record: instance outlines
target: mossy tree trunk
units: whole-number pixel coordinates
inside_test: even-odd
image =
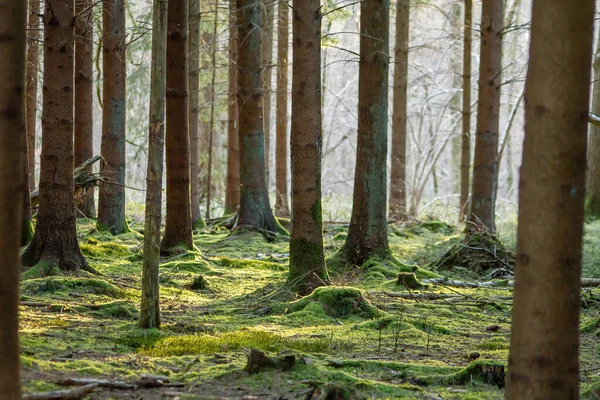
[[[75,118],[75,165],[78,166],[87,160],[93,157],[93,19],[92,12],[93,0],[76,0],[76,13],[77,17],[76,26],[75,61],[75,108],[74,112]],[[76,206],[81,215],[93,219],[96,215],[94,196],[94,186],[86,190],[77,200]],[[92,172],[92,167],[88,167],[89,172]]]
[[[394,79],[392,133],[391,170],[389,208],[389,216],[399,222],[407,217],[406,197],[406,155],[408,84],[409,20],[410,0],[398,0],[397,3],[394,69],[393,79]]]
[[[293,0],[293,54],[294,60],[292,76],[292,112],[291,145],[292,187],[292,217],[293,225],[290,244],[290,270],[288,281],[300,295],[310,294],[314,289],[327,283],[328,279],[323,250],[323,233],[321,198],[322,132],[321,121],[321,21],[320,0]]]
[[[389,39],[389,0],[378,0],[361,2],[359,84],[359,98],[358,103],[359,113],[356,167],[355,171],[352,216],[345,244],[340,251],[345,257],[346,261],[355,265],[362,265],[369,257],[378,257],[387,258],[390,254],[387,235],[386,203],[387,195],[386,181],[387,173],[386,162],[387,152]]]
[[[74,166],[73,121],[74,93],[74,32],[75,16],[73,0],[47,0],[44,17],[44,80],[42,126],[42,144],[39,206],[36,229],[33,239],[22,257],[22,265],[31,266],[41,262],[57,265],[62,270],[77,271],[81,268],[90,269],[80,251],[77,238],[75,208],[73,170]]]
[[[472,0],[465,0],[464,13],[464,36],[463,59],[463,79],[462,116],[461,152],[460,183],[460,194],[459,207],[460,205],[459,219],[462,221],[469,212],[470,173],[471,163],[471,137],[470,133],[471,125],[471,93],[472,53]]]
[[[99,230],[107,230],[114,234],[118,234],[128,231],[125,215],[125,174],[126,162],[125,158],[126,124],[126,27],[125,4],[124,0],[103,0],[103,106],[101,151],[104,161],[101,171],[102,175],[116,184],[100,184],[99,191],[98,217],[97,226]]]
[[[153,18],[151,74],[148,157],[144,244],[144,253],[142,279],[142,296],[140,318],[139,324],[143,328],[160,328],[159,287],[160,235],[162,208],[162,193],[163,159],[165,132],[166,75],[167,21],[168,0],[154,0]]]
[[[274,12],[275,7],[274,2],[267,0],[262,0],[263,8],[263,17],[262,26],[263,36],[262,63],[264,68],[263,75],[263,127],[265,135],[265,152],[266,180],[267,188],[269,187],[270,171],[271,125],[271,103],[272,81],[273,42]]]
[[[579,399],[579,325],[581,265],[584,213],[587,125],[591,57],[593,44],[594,0],[577,1],[577,6],[560,0],[534,0],[531,27],[530,59],[525,92],[525,136],[520,181],[516,273],[514,289],[513,319],[508,369],[507,399]]]
[[[236,228],[246,227],[278,232],[281,228],[275,219],[270,206],[265,178],[264,145],[264,136],[262,120],[262,67],[261,58],[262,52],[261,31],[255,28],[261,26],[261,12],[259,0],[238,0],[237,5],[238,38],[245,38],[240,43],[238,55],[238,72],[239,138],[240,160],[240,204],[239,215]]]
[[[227,149],[227,176],[225,206],[225,214],[236,212],[240,202],[240,197],[239,138],[238,125],[239,111],[237,98],[238,94],[238,33],[236,13],[237,13],[237,0],[231,0],[229,7],[229,37],[228,96],[228,126]]]
[[[23,156],[22,148],[26,147],[25,98],[26,6],[26,1],[0,0],[0,52],[4,60],[0,63],[0,244],[0,258],[2,262],[0,277],[0,312],[4,322],[0,333],[0,398],[8,400],[21,400],[20,384],[19,337],[18,333],[19,325],[18,317],[20,269],[19,256],[21,215],[23,187],[23,166],[27,161]]]
[[[470,221],[477,227],[495,231],[495,207],[497,190],[498,168],[498,149],[500,105],[501,71],[503,12],[503,0],[483,0],[482,7],[479,83],[475,153]]]
[[[41,4],[41,0],[29,0],[28,9],[27,35],[28,39],[27,50],[26,89],[26,111],[28,152],[28,158],[27,158],[29,178],[29,191],[35,191],[35,160],[37,113],[38,80],[39,60],[39,48],[38,43],[41,36],[40,12]]]
[[[288,165],[288,57],[289,35],[289,7],[288,0],[281,0],[278,4],[278,22],[277,73],[276,140],[276,198],[275,211],[278,216],[289,216],[287,173]]]
[[[174,249],[183,247],[189,249],[193,249],[190,191],[190,167],[188,101],[188,74],[187,51],[188,29],[188,1],[170,1],[168,7],[166,90],[166,146],[167,192],[166,219],[165,233],[161,243],[161,249],[165,252],[170,252]]]
[[[213,40],[211,51],[211,62],[212,66],[210,92],[210,114],[208,138],[208,165],[207,182],[206,199],[207,201],[205,213],[205,218],[210,219],[211,204],[212,198],[212,182],[213,160],[214,124],[215,126],[215,109],[216,73],[217,65],[216,67],[217,38],[218,16],[218,4],[215,0],[214,9],[213,32],[212,36]]]
[[[586,206],[588,215],[593,218],[600,218],[600,126],[590,124],[589,143],[587,153],[588,166],[586,178],[587,197],[586,202]],[[592,113],[600,116],[600,52],[600,36],[596,45],[596,51],[593,63],[593,77],[594,79],[592,87]]]

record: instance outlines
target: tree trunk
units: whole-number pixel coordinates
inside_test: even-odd
[[[239,75],[238,81],[239,129],[240,168],[240,204],[239,215],[236,228],[251,227],[278,233],[282,229],[273,216],[266,187],[264,153],[264,136],[262,120],[262,96],[261,31],[255,28],[261,25],[261,14],[259,0],[238,0],[237,20],[238,24],[238,37],[244,38],[239,47],[238,60]]]
[[[238,31],[236,14],[237,10],[237,4],[236,0],[231,0],[229,10],[229,63],[228,72],[229,76],[228,105],[227,174],[225,206],[225,214],[235,213],[240,203],[239,135],[238,133],[239,123],[238,125],[239,112],[237,99],[238,93]]]
[[[32,241],[22,257],[23,265],[32,266],[40,262],[57,266],[62,270],[77,271],[81,268],[90,269],[80,251],[77,239],[73,173],[74,165],[73,122],[74,92],[74,31],[75,17],[73,0],[47,0],[44,17],[44,81],[42,123],[42,146],[39,193],[39,205],[36,230]]]
[[[519,196],[519,218],[511,343],[508,365],[507,399],[579,399],[579,362],[578,358],[581,260],[584,213],[587,125],[591,57],[593,44],[594,0],[580,0],[575,8],[571,3],[558,0],[534,0],[531,25],[530,60],[525,93],[525,134]]]
[[[19,256],[20,234],[22,219],[23,168],[21,163],[27,162],[22,156],[26,135],[25,116],[23,112],[25,108],[25,97],[26,9],[27,3],[23,1],[0,0],[0,46],[0,53],[4,59],[0,64],[0,130],[0,256],[2,263],[0,278],[0,314],[3,320],[3,325],[0,333],[0,398],[8,400],[21,400],[20,384],[19,337],[19,323],[18,318],[20,269]]]
[[[600,126],[591,124],[590,125],[589,143],[587,153],[588,166],[586,178],[587,195],[586,202],[587,212],[591,218],[600,218]],[[593,74],[592,105],[591,109],[593,114],[600,115],[600,81],[600,55],[598,52],[600,49],[600,36],[596,46],[596,51],[593,63]]]
[[[31,242],[34,233],[33,228],[31,202],[31,195],[29,189],[29,185],[28,156],[28,144],[26,128],[22,142],[21,150],[23,160],[22,164],[23,184],[22,188],[23,192],[22,220],[21,241],[21,246],[27,245]],[[26,108],[26,96],[22,106]],[[24,108],[21,113],[26,116],[26,110]]]
[[[167,33],[167,0],[154,0],[152,40],[151,83],[149,122],[149,132],[146,199],[142,286],[142,296],[140,318],[140,327],[145,328],[160,328],[159,289],[160,235],[162,208],[162,193],[163,159],[165,132],[166,61]]]
[[[278,12],[279,26],[278,24],[277,73],[276,140],[276,195],[275,214],[282,216],[289,216],[287,175],[288,155],[288,118],[288,57],[289,35],[289,7],[288,0],[283,0],[278,3]]]
[[[454,123],[454,121],[459,121],[462,113],[461,104],[462,74],[463,76],[462,63],[463,50],[461,44],[462,22],[462,4],[458,2],[451,6],[449,17],[450,30],[451,34],[450,38],[452,42],[450,54],[450,71],[452,78],[452,87],[453,95],[449,104],[449,109],[451,113],[452,132],[451,135],[451,187],[452,193],[460,193],[460,175],[461,153],[461,138],[459,125]]]
[[[213,41],[211,56],[212,72],[211,70],[210,103],[210,110],[209,133],[208,137],[209,141],[208,146],[208,164],[207,187],[207,205],[205,215],[206,219],[210,219],[211,202],[212,192],[213,147],[214,135],[214,130],[215,98],[216,64],[217,37],[218,15],[218,3],[215,1],[214,8]]]
[[[321,193],[322,135],[321,118],[321,21],[320,0],[293,0],[293,47],[292,98],[291,159],[292,173],[292,213],[293,227],[290,244],[290,270],[288,282],[300,295],[310,294],[314,289],[327,283],[328,279],[323,250],[323,233]]]
[[[389,212],[390,218],[394,218],[398,222],[406,218],[406,149],[407,127],[407,103],[408,99],[407,86],[408,81],[409,19],[410,0],[397,0],[396,27],[393,102],[392,137],[391,179],[390,186]]]
[[[498,173],[498,139],[500,108],[500,100],[502,40],[503,14],[503,0],[484,0],[482,4],[479,92],[478,102],[473,184],[470,221],[477,227],[495,231],[495,208]]]
[[[38,78],[39,60],[39,53],[38,42],[41,36],[40,11],[40,0],[29,0],[28,23],[28,29],[27,33],[28,39],[27,55],[26,86],[26,114],[27,128],[28,156],[27,160],[28,166],[29,182],[29,191],[35,191],[35,155],[37,112]]]
[[[167,178],[167,200],[165,233],[161,243],[161,250],[165,252],[179,251],[193,248],[190,194],[190,160],[188,127],[188,71],[187,56],[188,12],[187,1],[169,1],[168,8],[166,106],[166,156]]]
[[[75,61],[75,165],[80,165],[87,160],[93,158],[93,20],[92,12],[93,0],[76,0],[76,13],[77,17],[76,26]],[[96,216],[94,196],[94,187],[92,186],[79,196],[76,202],[77,210],[85,217],[92,218]],[[88,167],[89,173],[94,168]]]
[[[125,151],[126,129],[126,21],[124,0],[103,0],[103,108],[101,153],[104,159],[103,167],[101,171],[102,175],[117,184],[101,184],[99,191],[98,220],[97,225],[99,230],[108,230],[115,235],[128,231],[128,227],[125,218],[125,191],[124,187],[125,179],[126,155]]]
[[[462,118],[461,155],[460,200],[459,204],[460,208],[459,217],[461,222],[469,212],[470,171],[471,165],[471,138],[470,134],[471,124],[471,73],[472,68],[471,64],[472,38],[472,0],[465,0],[464,15],[464,37],[463,60],[463,79]]]
[[[273,43],[274,11],[274,2],[266,0],[262,0],[263,8],[263,24],[262,28],[263,34],[262,62],[264,70],[263,75],[263,127],[265,134],[265,152],[266,180],[267,188],[269,188],[270,169],[271,127],[271,104],[272,82]]]
[[[355,265],[361,265],[370,257],[388,257],[390,253],[387,235],[386,203],[387,195],[386,184],[387,170],[386,166],[387,150],[389,38],[389,1],[366,1],[361,3],[359,80],[357,157],[354,181],[353,206],[351,220],[347,238],[344,247],[339,251],[346,256],[346,261]]]

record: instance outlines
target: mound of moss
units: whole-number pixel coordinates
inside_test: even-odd
[[[87,278],[61,277],[44,278],[32,279],[27,280],[22,283],[22,293],[29,295],[38,295],[44,293],[53,293],[67,291],[73,291],[78,293],[87,294],[103,295],[114,298],[120,298],[125,296],[124,291],[110,283],[99,279]]]
[[[304,310],[310,305],[313,310],[320,309],[312,304],[317,304],[323,311],[327,315],[335,318],[342,317],[357,316],[365,318],[373,318],[380,314],[376,307],[372,306],[364,296],[362,291],[358,289],[350,287],[319,287],[310,295],[294,302],[289,305],[289,312],[296,312]]]
[[[131,255],[131,252],[128,246],[113,242],[99,242],[90,238],[87,243],[81,243],[80,246],[81,251],[84,256],[99,259],[104,259],[125,258]]]
[[[89,308],[95,316],[105,319],[123,319],[134,320],[138,318],[139,314],[137,309],[132,302],[128,301],[119,300],[91,306]]]
[[[416,235],[420,235],[427,231],[434,233],[440,233],[446,235],[450,235],[456,232],[456,227],[446,222],[436,218],[429,217],[428,219],[410,225],[406,227],[406,232]]]

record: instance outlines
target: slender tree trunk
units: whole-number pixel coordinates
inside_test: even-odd
[[[0,158],[0,258],[2,262],[0,277],[0,312],[4,323],[0,331],[0,394],[0,398],[8,400],[21,400],[20,386],[19,335],[19,323],[18,319],[20,268],[19,257],[20,233],[23,199],[23,170],[22,163],[28,162],[22,158],[24,142],[26,137],[25,116],[23,112],[25,108],[25,95],[26,11],[26,1],[0,0],[0,53],[3,59],[0,63]]]
[[[211,57],[212,68],[211,83],[210,112],[209,133],[208,156],[207,196],[207,205],[205,214],[206,220],[210,218],[212,190],[212,175],[214,131],[215,97],[216,65],[217,36],[218,16],[218,3],[215,1],[214,8],[213,41]]]
[[[600,127],[596,125],[590,124],[589,144],[587,152],[587,162],[588,166],[586,178],[587,195],[586,204],[587,212],[591,218],[600,218]],[[593,63],[593,77],[594,79],[592,87],[592,105],[591,109],[594,114],[600,115],[600,55],[598,52],[600,49],[600,36],[596,46],[596,51]]]
[[[514,291],[513,316],[506,399],[526,399],[571,400],[579,399],[579,330],[580,284],[584,210],[587,127],[591,55],[593,43],[594,0],[577,1],[577,6],[560,0],[534,0],[531,27],[530,60],[525,93],[525,135],[520,182],[516,273]]]
[[[461,222],[469,212],[470,171],[471,165],[471,137],[470,133],[471,125],[471,72],[472,68],[471,64],[472,38],[472,0],[465,0],[464,15],[464,37],[463,60],[463,79],[462,118],[461,155],[460,200],[459,204],[460,208],[459,217]]]
[[[73,121],[74,93],[74,32],[75,16],[73,0],[47,0],[44,17],[44,89],[43,94],[41,171],[39,190],[40,196],[36,230],[32,241],[22,257],[23,265],[32,266],[40,262],[57,266],[62,270],[77,271],[81,268],[90,270],[80,251],[77,238],[75,208],[73,170],[74,166]]]
[[[271,125],[271,108],[272,76],[273,46],[274,8],[274,2],[270,0],[262,0],[264,13],[263,14],[263,23],[262,27],[263,33],[262,62],[264,70],[263,75],[263,127],[265,134],[265,152],[266,180],[267,188],[269,188],[270,171]]]
[[[388,257],[390,253],[387,236],[386,202],[387,196],[386,178],[387,174],[386,162],[387,156],[388,94],[389,38],[389,0],[361,2],[359,83],[357,156],[354,183],[353,205],[350,225],[345,244],[340,252],[346,256],[346,261],[355,265],[361,265],[370,257]]]
[[[188,127],[188,71],[187,56],[188,12],[187,1],[170,1],[168,5],[166,100],[166,155],[167,177],[167,201],[165,233],[161,243],[161,248],[163,252],[182,251],[181,247],[192,250],[193,246],[190,194],[190,160]]]
[[[29,188],[29,178],[30,180],[28,169],[28,148],[26,126],[24,136],[22,143],[22,156],[23,178],[22,199],[23,200],[22,213],[21,247],[22,246],[28,245],[31,241],[34,235],[32,218],[31,199]],[[22,106],[25,107],[26,101],[26,95]],[[22,114],[26,116],[26,111],[24,107]]]
[[[240,43],[238,58],[239,75],[238,80],[240,170],[240,204],[239,215],[236,228],[248,227],[262,229],[273,232],[279,232],[281,228],[273,216],[266,187],[264,153],[264,136],[262,120],[262,96],[261,31],[255,28],[261,25],[261,14],[259,0],[238,0],[237,20],[238,24],[238,37],[243,39]]]
[[[162,191],[163,159],[165,135],[165,117],[167,25],[167,7],[168,0],[154,0],[152,42],[151,91],[150,98],[148,160],[144,242],[144,252],[142,282],[142,296],[140,318],[140,327],[145,328],[160,328],[159,287],[160,235],[162,208]]]
[[[499,130],[501,69],[503,13],[503,0],[483,0],[482,6],[479,84],[475,154],[473,178],[473,187],[470,219],[477,227],[495,231],[495,206],[497,190],[498,168],[498,134]]]
[[[26,88],[26,112],[27,128],[28,158],[27,158],[29,178],[29,191],[35,191],[35,155],[37,112],[38,78],[39,60],[39,49],[38,42],[41,36],[40,11],[41,0],[29,0],[28,23],[28,30],[27,34],[28,38],[27,57]]]
[[[393,102],[391,177],[390,188],[389,211],[390,217],[399,222],[405,219],[407,214],[406,199],[406,154],[407,120],[408,85],[409,19],[410,0],[397,0],[396,27]]]
[[[463,50],[461,44],[462,31],[463,27],[462,12],[462,5],[460,1],[452,5],[449,14],[449,21],[451,34],[450,38],[452,42],[450,57],[450,70],[452,77],[452,89],[454,93],[450,101],[449,106],[453,128],[451,142],[451,187],[452,193],[460,193],[460,175],[461,153],[461,138],[459,125],[453,122],[460,120],[462,112],[461,103],[462,75],[463,75],[462,62]]]
[[[108,230],[114,234],[118,234],[129,231],[125,217],[125,171],[126,163],[125,159],[126,121],[126,28],[125,5],[124,0],[103,0],[103,108],[101,153],[104,159],[104,163],[101,172],[103,176],[116,183],[112,184],[101,184],[99,191],[98,218],[97,226],[99,230]]]
[[[93,25],[92,12],[93,0],[76,0],[76,13],[77,17],[76,26],[75,61],[75,165],[80,165],[85,161],[93,157]],[[79,195],[76,204],[77,209],[85,217],[92,218],[96,216],[93,186]],[[93,167],[89,167],[90,173]]]
[[[278,40],[277,57],[278,61],[277,72],[277,96],[276,119],[276,198],[275,211],[277,215],[284,216],[289,216],[287,175],[288,155],[288,105],[288,57],[289,35],[289,7],[288,0],[281,0],[278,4],[278,17],[279,21],[278,30]]]
[[[310,294],[314,289],[327,283],[328,279],[323,250],[323,233],[321,195],[322,132],[321,123],[321,19],[320,0],[293,0],[293,50],[292,95],[291,161],[292,171],[292,213],[293,227],[290,244],[290,270],[288,281],[300,295]]]
[[[236,14],[237,10],[237,0],[230,0],[229,17],[230,32],[229,33],[229,63],[228,72],[229,76],[228,105],[227,174],[225,206],[225,214],[229,214],[236,211],[240,203],[240,193],[239,142],[238,125],[239,112],[237,99],[238,93],[238,31]]]

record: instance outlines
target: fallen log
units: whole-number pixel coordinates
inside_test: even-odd
[[[138,387],[135,385],[120,381],[113,381],[102,379],[76,378],[70,378],[59,381],[58,384],[64,386],[81,386],[94,385],[107,388],[123,390],[132,390]]]
[[[73,389],[59,390],[54,391],[25,394],[22,397],[23,400],[74,400],[79,399],[91,392],[97,387],[100,386],[96,383],[91,383],[86,385],[78,387]]]
[[[426,300],[446,299],[451,298],[458,298],[463,297],[458,295],[445,294],[427,293],[419,293],[415,294],[411,293],[407,293],[391,292],[385,291],[382,293],[390,297],[419,300],[421,299]]]

